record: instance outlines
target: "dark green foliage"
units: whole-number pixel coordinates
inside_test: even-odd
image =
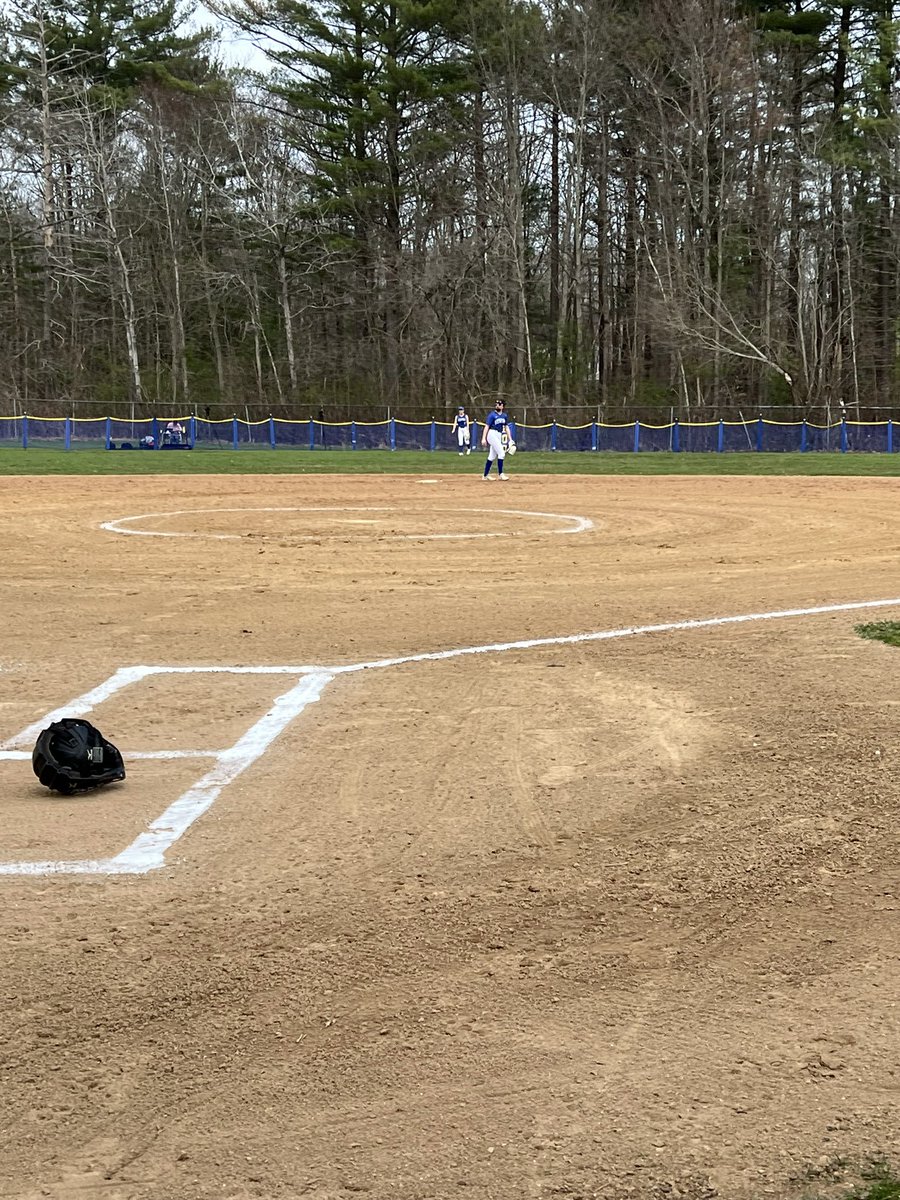
[[[217,73],[207,55],[213,39],[210,29],[185,34],[181,32],[187,15],[174,0],[50,0],[42,9],[39,21],[30,10],[22,9],[10,19],[7,33],[11,51],[0,76],[9,87],[17,83],[34,93],[45,57],[55,102],[64,104],[79,87],[86,87],[93,100],[114,108],[122,106],[142,84],[151,82],[181,89],[196,89]]]

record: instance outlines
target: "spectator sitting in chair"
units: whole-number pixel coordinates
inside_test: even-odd
[[[165,440],[166,444],[175,445],[182,445],[185,429],[179,421],[170,421],[167,425],[165,433]]]

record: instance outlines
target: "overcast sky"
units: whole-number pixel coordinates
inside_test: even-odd
[[[193,24],[214,27],[220,31],[219,45],[221,56],[227,65],[245,67],[261,72],[269,69],[271,65],[269,61],[253,44],[251,40],[210,12],[202,5],[197,6]]]

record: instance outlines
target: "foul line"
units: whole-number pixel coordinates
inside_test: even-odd
[[[430,661],[441,661],[465,656],[603,641],[645,635],[900,606],[900,597],[670,622],[578,634],[495,643],[372,660],[366,662],[326,667],[298,666],[139,666],[122,668],[102,684],[0,744],[0,757],[17,759],[28,756],[14,748],[30,740],[51,721],[66,716],[83,716],[125,686],[151,675],[212,673],[292,675],[301,679],[288,691],[276,699],[271,709],[231,747],[215,754],[216,763],[121,853],[112,858],[82,861],[0,862],[0,876],[66,874],[143,874],[165,865],[165,853],[214,802],[224,788],[246,770],[308,705],[318,700],[327,684],[339,675]],[[210,753],[205,751],[147,753],[133,757],[186,757]]]

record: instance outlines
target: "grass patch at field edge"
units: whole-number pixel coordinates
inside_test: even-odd
[[[61,475],[352,474],[464,476],[480,480],[483,466],[481,455],[464,458],[450,452],[366,450],[251,449],[201,449],[190,452],[113,452],[100,449],[64,449],[0,447],[0,475]],[[531,475],[684,476],[868,476],[897,477],[900,473],[900,454],[811,452],[807,453],[782,453],[554,452],[534,451],[520,453],[508,468],[513,480]]]
[[[883,621],[865,624],[855,625],[855,631],[861,638],[880,641],[888,645],[900,647],[900,622],[890,621]]]

